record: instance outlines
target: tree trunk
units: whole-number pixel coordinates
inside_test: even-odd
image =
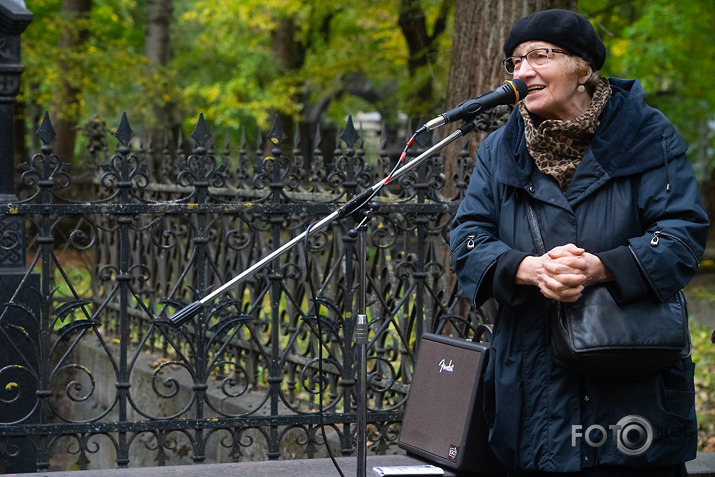
[[[13,144],[14,170],[16,170],[18,165],[31,159],[29,150],[27,146],[26,139],[27,128],[26,123],[26,113],[27,107],[26,103],[22,101],[18,101],[15,106],[15,112],[13,134],[14,132]]]
[[[293,16],[288,17],[281,17],[276,19],[277,25],[271,34],[271,50],[273,58],[280,71],[280,75],[284,76],[296,73],[304,66],[308,46],[308,38],[304,41],[300,39],[298,20]],[[291,142],[295,138],[296,131],[300,137],[301,149],[306,161],[304,166],[308,167],[309,154],[312,148],[309,131],[303,121],[296,121],[293,117],[283,114],[280,118],[282,128]],[[308,110],[303,92],[304,81],[300,80],[295,86],[297,92],[290,98],[292,102],[304,105],[304,110]],[[266,143],[266,153],[270,150],[272,144]]]
[[[147,11],[148,15],[145,36],[145,56],[150,60],[157,64],[164,66],[168,64],[170,49],[170,27],[173,10],[173,0],[148,0]]]
[[[167,66],[170,58],[170,29],[173,10],[173,0],[148,0],[147,11],[147,22],[145,34],[145,55],[150,62],[150,74],[157,73],[156,69]],[[153,123],[147,132],[147,145],[151,151],[151,167],[155,174],[160,174],[159,166],[162,162],[165,135],[173,125],[171,122],[173,103],[169,102],[164,105],[154,104],[153,109]],[[176,144],[172,141],[169,145],[171,154],[173,154]]]
[[[448,15],[451,8],[451,1],[443,1],[431,35],[428,33],[426,16],[419,0],[401,0],[398,23],[405,38],[408,48],[408,71],[410,78],[414,80],[420,77],[422,70],[434,64],[438,53],[438,38],[444,32]],[[430,75],[425,75],[425,79],[416,85],[415,91],[408,100],[408,104],[405,111],[410,117],[415,114],[428,114],[435,109],[433,84]]]
[[[63,78],[62,84],[56,94],[53,107],[55,116],[53,125],[57,135],[54,145],[54,150],[65,162],[72,163],[74,158],[74,150],[76,139],[81,90],[79,85],[70,78],[80,76],[76,72],[81,70],[81,65],[70,64],[71,60],[67,60],[67,56],[61,54],[61,58],[58,62],[58,68]],[[92,6],[92,0],[63,0],[62,15],[73,19],[71,28],[65,28],[60,40],[60,48],[64,50],[76,50],[86,43],[89,37],[89,27],[88,23]]]

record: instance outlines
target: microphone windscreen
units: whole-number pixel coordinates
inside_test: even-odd
[[[515,79],[511,80],[508,80],[504,83],[510,83],[515,90],[516,98],[515,103],[519,101],[525,97],[528,93],[528,88],[526,84],[523,80],[519,79]]]

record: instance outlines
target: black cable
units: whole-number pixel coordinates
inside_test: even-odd
[[[388,184],[392,179],[392,177],[404,160],[410,147],[415,138],[423,131],[419,128],[411,137],[407,142],[405,147],[402,152],[400,157],[396,163],[393,169],[387,177],[383,182],[381,187]],[[380,190],[379,187],[376,192]]]
[[[320,310],[320,306],[317,297],[311,271],[312,269],[308,251],[309,246],[308,239],[312,228],[318,222],[314,222],[307,227],[304,239],[304,256],[307,272],[307,279],[313,304],[314,315],[317,321],[319,349],[318,358],[318,370],[319,374],[318,383],[318,389],[319,403],[318,407],[319,417],[319,426],[322,432],[324,442],[329,456],[333,464],[341,477],[345,477],[342,471],[334,457],[326,435],[323,411],[323,368],[322,364],[323,360],[323,347],[321,319],[319,314]]]
[[[402,152],[400,157],[391,171],[387,176],[371,194],[358,206],[353,208],[342,216],[343,217],[351,214],[354,212],[363,208],[372,200],[375,195],[381,191],[384,186],[390,183],[396,171],[397,171],[404,160],[411,145],[414,140],[422,131],[418,129],[407,142],[405,147]],[[359,197],[360,193],[358,196],[354,196],[353,199]]]

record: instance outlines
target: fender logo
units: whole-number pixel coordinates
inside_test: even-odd
[[[446,364],[446,360],[442,359],[439,364],[440,368],[440,374],[442,371],[453,372],[454,370],[454,366],[452,362],[452,360],[450,360],[449,364]]]

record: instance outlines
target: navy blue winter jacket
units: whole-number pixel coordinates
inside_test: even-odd
[[[516,268],[526,255],[537,255],[525,215],[524,193],[533,197],[547,250],[570,242],[598,256],[616,277],[611,290],[618,301],[627,302],[651,294],[663,300],[684,287],[694,274],[705,247],[708,221],[686,152],[686,144],[662,113],[646,105],[642,88],[637,80],[609,79],[613,94],[604,110],[599,127],[565,194],[553,179],[538,171],[526,148],[523,120],[515,110],[506,125],[485,139],[477,152],[476,165],[465,197],[458,210],[451,232],[451,261],[464,291],[478,306],[492,296],[499,302],[491,344],[492,352],[486,375],[485,411],[491,423],[490,442],[498,457],[513,470],[570,471],[601,465],[644,467],[679,464],[695,457],[697,440],[692,362],[689,357],[654,378],[624,382],[595,379],[575,374],[553,363],[550,345],[549,301],[535,287],[515,285]],[[620,434],[619,428],[645,427],[644,418],[652,432],[652,441],[645,451],[633,456],[632,449],[646,449],[628,439],[649,436],[645,433]]]

